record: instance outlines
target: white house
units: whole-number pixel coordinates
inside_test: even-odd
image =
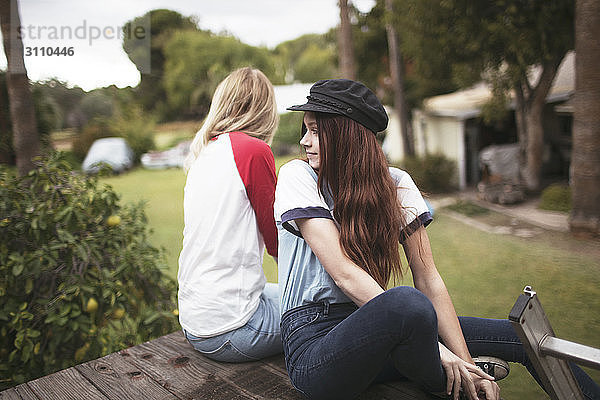
[[[448,94],[429,98],[424,101],[422,108],[413,110],[412,127],[417,155],[434,154],[442,154],[456,162],[457,170],[456,183],[461,190],[471,184],[476,184],[479,179],[479,166],[478,157],[480,150],[489,145],[517,142],[516,129],[514,125],[514,113],[504,122],[491,126],[485,125],[479,118],[482,106],[491,98],[490,87],[484,83],[479,83],[471,88]],[[574,92],[574,53],[567,54],[560,67],[552,87],[546,99],[548,106],[544,116],[544,127],[548,149],[547,157],[561,158],[561,163],[553,163],[557,165],[568,164],[570,155],[571,116],[572,112],[568,101]],[[393,116],[383,146],[390,160],[401,160],[404,154],[397,122]],[[556,168],[565,169],[564,165]],[[535,70],[532,75],[535,80]],[[514,103],[510,108],[514,110]]]

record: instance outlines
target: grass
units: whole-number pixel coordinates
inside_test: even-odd
[[[530,285],[536,290],[548,317],[559,337],[600,348],[600,260],[597,256],[576,250],[585,245],[565,235],[558,235],[549,240],[524,239],[510,236],[483,233],[444,216],[438,214],[435,221],[428,229],[437,266],[445,281],[459,315],[482,316],[493,318],[506,318],[513,304],[525,285]],[[515,365],[509,377],[501,383],[504,399],[538,399],[547,398],[523,368]],[[572,241],[573,251],[565,250],[565,246],[555,246],[554,241]],[[592,377],[600,383],[600,372],[593,370]]]
[[[577,241],[566,234],[550,233],[527,239],[510,236],[483,233],[448,217],[440,210],[436,215],[435,221],[428,229],[438,269],[444,278],[459,315],[505,318],[525,285],[533,285],[556,332],[559,337],[600,348],[600,252],[594,243]],[[103,179],[121,193],[123,202],[145,200],[154,245],[167,249],[169,266],[167,274],[175,278],[177,271],[177,259],[181,246],[183,223],[182,198],[186,175],[179,169],[156,171],[150,171],[139,168],[127,174]],[[504,399],[547,399],[545,395],[525,370],[517,365],[513,365],[510,376],[500,383]],[[264,266],[266,276],[271,283],[277,280],[276,266],[271,257],[266,256]],[[600,373],[594,370],[591,374],[596,381],[600,381]],[[277,168],[289,159],[277,159]],[[409,273],[404,283],[411,284]]]
[[[463,201],[459,201],[451,205],[447,206],[448,209],[458,212],[470,217],[472,216],[485,215],[490,213],[490,210],[479,206],[470,202]]]

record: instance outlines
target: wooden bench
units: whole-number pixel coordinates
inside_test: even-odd
[[[184,338],[180,331],[153,340],[37,379],[0,392],[0,399],[30,400],[47,399],[91,399],[95,400],[116,399],[197,399],[216,400],[261,399],[294,400],[303,398],[291,385],[286,372],[283,357],[279,356],[257,362],[234,364],[216,362],[204,357],[194,350]],[[406,399],[429,400],[438,398],[424,393],[408,381],[374,385],[358,398],[363,400],[374,399]]]

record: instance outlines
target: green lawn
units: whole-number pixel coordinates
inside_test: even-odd
[[[509,236],[484,233],[440,214],[428,229],[437,266],[445,281],[459,315],[482,316],[494,318],[506,318],[513,304],[525,285],[530,285],[538,292],[538,296],[558,336],[564,338],[600,348],[600,258],[581,252],[582,244],[566,235],[548,235],[541,239],[526,239]],[[524,368],[513,364],[511,373],[507,379],[500,382],[504,399],[547,399],[545,395],[529,375]],[[593,370],[592,377],[600,383],[600,373]]]
[[[586,251],[590,246],[571,238],[566,234],[546,234],[532,240],[503,235],[487,234],[447,217],[440,211],[428,230],[431,240],[437,266],[445,280],[459,315],[482,316],[497,318],[505,318],[525,285],[530,284],[535,289],[558,336],[600,348],[600,253]],[[181,246],[183,222],[182,200],[185,175],[180,169],[150,171],[139,168],[124,175],[102,179],[114,187],[126,202],[143,200],[147,202],[146,210],[153,233],[152,240],[156,246],[164,247],[168,253],[169,270],[165,273],[176,278],[178,256]],[[499,382],[505,399],[547,399],[523,368],[514,365],[508,379]],[[276,266],[271,258],[266,255],[264,267],[268,280],[273,282],[277,280]],[[592,375],[596,381],[600,381],[600,373],[593,371]],[[410,284],[410,276],[406,276],[405,284]],[[279,167],[286,159],[277,161]]]

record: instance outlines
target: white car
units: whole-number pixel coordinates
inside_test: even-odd
[[[103,166],[107,166],[111,168],[113,172],[120,173],[132,167],[134,162],[134,153],[124,138],[116,137],[110,137],[108,138],[102,138],[95,141],[90,148],[83,162],[82,167],[83,171],[87,173],[97,173]]]
[[[184,160],[189,152],[191,141],[185,141],[168,150],[160,152],[156,151],[143,154],[140,160],[143,166],[148,169],[155,169],[178,168],[183,167]]]

